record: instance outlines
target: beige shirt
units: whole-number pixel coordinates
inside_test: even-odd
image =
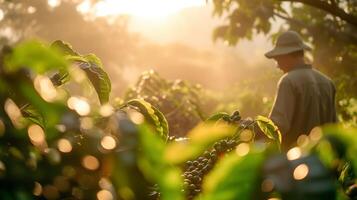
[[[298,66],[283,76],[278,83],[277,93],[273,107],[269,117],[279,128],[282,134],[283,150],[292,147],[300,135],[304,134],[308,135],[311,130],[316,126],[337,121],[336,117],[335,100],[335,87],[332,81],[325,75],[306,64],[304,65]]]

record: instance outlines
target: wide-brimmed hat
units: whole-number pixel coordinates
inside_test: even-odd
[[[278,38],[274,49],[266,53],[265,56],[268,58],[273,58],[280,55],[283,55],[303,50],[311,50],[311,49],[308,45],[304,44],[303,40],[302,39],[298,33],[294,31],[288,31],[283,33],[278,37]]]

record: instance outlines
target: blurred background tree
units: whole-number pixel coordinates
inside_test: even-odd
[[[214,6],[214,14],[220,17],[226,17],[227,21],[222,25],[216,28],[213,35],[214,39],[222,39],[226,41],[231,45],[236,45],[241,39],[245,38],[252,39],[255,34],[263,33],[270,36],[274,41],[280,32],[290,29],[299,32],[304,38],[309,43],[313,46],[312,54],[307,56],[313,59],[313,65],[318,69],[330,76],[335,81],[338,91],[337,96],[337,100],[342,119],[351,119],[356,113],[355,99],[357,95],[357,72],[356,68],[357,56],[357,1],[351,0],[318,0],[314,1],[308,0],[231,0],[227,1],[219,0],[213,0]]]
[[[127,18],[124,16],[111,17],[110,19],[93,17],[82,14],[79,6],[83,1],[74,1],[64,0],[60,1],[32,0],[25,1],[17,0],[10,1],[0,0],[0,8],[3,15],[0,26],[0,36],[1,40],[0,44],[11,44],[29,38],[38,38],[50,42],[59,39],[69,42],[82,54],[94,53],[102,58],[104,66],[108,66],[113,65],[118,66],[124,63],[128,62],[130,52],[135,47],[134,42],[137,36],[133,33],[129,33],[127,27]],[[123,81],[121,76],[111,76],[112,82],[118,82],[120,86]],[[107,67],[108,74],[115,74],[115,67]],[[124,88],[114,88],[117,90]]]

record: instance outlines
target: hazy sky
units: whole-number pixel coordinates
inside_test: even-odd
[[[211,4],[206,4],[206,0],[104,0],[98,7],[98,15],[129,14],[130,18],[129,28],[131,31],[140,33],[145,38],[157,43],[163,44],[174,43],[180,43],[191,46],[196,48],[217,51],[226,51],[230,53],[235,52],[243,58],[247,64],[253,65],[257,62],[262,62],[271,65],[271,61],[266,60],[263,54],[273,47],[265,36],[257,36],[251,41],[242,40],[236,47],[227,47],[222,41],[212,42],[212,30],[218,25],[223,23],[223,19],[216,17],[212,17],[212,11],[213,9]]]

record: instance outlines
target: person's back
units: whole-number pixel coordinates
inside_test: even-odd
[[[333,82],[327,77],[318,71],[312,68],[311,65],[305,63],[304,54],[304,50],[311,50],[311,48],[304,44],[300,36],[295,31],[287,31],[279,36],[275,48],[265,54],[266,57],[276,60],[279,68],[285,73],[283,77],[279,81],[277,94],[275,100],[272,110],[269,116],[278,127],[282,134],[282,143],[283,149],[287,150],[292,147],[300,135],[307,134],[316,126],[336,122],[335,97],[335,88]]]
[[[291,119],[288,114],[285,119],[279,119],[279,114],[274,112],[280,112],[279,107],[273,109],[271,113],[271,119],[277,123],[281,128],[285,136],[283,138],[285,147],[288,147],[292,145],[300,135],[309,133],[316,126],[332,122],[336,122],[336,112],[334,102],[335,90],[333,82],[327,77],[315,69],[312,69],[310,65],[304,65],[295,68],[284,75],[279,82],[279,87],[284,87],[288,90],[291,90],[287,93],[282,93],[279,95],[285,95],[285,104],[289,104],[290,110],[284,112],[291,112]],[[291,125],[282,125],[280,121],[286,121],[286,123]]]

